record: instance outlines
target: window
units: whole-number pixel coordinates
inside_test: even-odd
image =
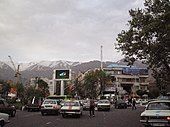
[[[170,103],[166,102],[156,102],[154,103],[150,103],[147,108],[147,110],[170,110]]]

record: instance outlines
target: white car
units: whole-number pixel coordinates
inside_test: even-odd
[[[146,107],[145,111],[141,113],[141,118],[140,122],[145,126],[147,127],[150,126],[170,126],[170,100],[156,100],[158,101],[153,101],[149,102],[147,106]]]
[[[57,116],[60,112],[60,109],[61,107],[59,103],[59,100],[51,99],[45,99],[41,106],[41,113],[42,115],[49,114],[57,114]]]
[[[90,108],[90,102],[88,100],[84,100],[82,103],[83,107],[83,110],[89,110]]]
[[[9,123],[9,115],[5,113],[0,113],[0,126],[2,127],[7,123]]]
[[[103,110],[105,110],[110,111],[111,105],[110,101],[108,100],[99,100],[97,104],[97,107],[98,111]]]
[[[61,112],[60,113],[62,114],[63,118],[64,118],[69,115],[77,115],[75,116],[80,117],[82,115],[83,109],[82,105],[81,105],[80,101],[76,100],[67,100],[67,102],[66,100],[61,108]]]

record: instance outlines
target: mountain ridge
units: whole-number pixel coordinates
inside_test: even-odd
[[[60,61],[43,61],[37,62],[21,63],[17,63],[16,65],[20,64],[20,72],[23,78],[24,77],[25,79],[29,79],[33,77],[46,77],[50,79],[52,78],[54,68],[55,69],[71,69],[73,73],[78,74],[76,73],[83,72],[84,72],[90,69],[92,70],[96,68],[100,68],[101,64],[101,62],[97,60],[95,60],[87,62],[75,62],[59,60]],[[15,73],[14,68],[10,62],[4,62],[0,61],[0,80],[10,80],[8,79],[14,80],[14,75]],[[116,62],[109,61],[103,62],[103,67],[106,67],[111,64],[122,64],[127,65],[127,63],[122,59]],[[138,67],[147,67],[147,66],[143,64],[139,61],[138,61],[134,64]]]

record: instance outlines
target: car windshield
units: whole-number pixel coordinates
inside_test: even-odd
[[[57,104],[57,101],[51,100],[48,100],[44,101],[44,104]]]
[[[64,106],[79,106],[79,103],[77,102],[66,102],[65,101]]]
[[[147,108],[147,110],[170,110],[170,103],[166,102],[153,102],[155,103],[150,103]]]
[[[109,103],[109,101],[107,100],[102,100],[97,103]]]
[[[125,103],[125,101],[123,100],[117,100],[117,103]]]

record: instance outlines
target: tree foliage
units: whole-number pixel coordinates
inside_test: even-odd
[[[40,97],[44,98],[49,95],[49,91],[48,88],[49,88],[47,83],[41,79],[37,78],[37,82],[36,86],[38,83],[38,88],[35,86],[29,86],[25,88],[25,95],[24,95],[27,100],[29,100],[33,98],[34,96],[38,98]]]
[[[122,51],[123,55],[125,55],[126,61],[130,63],[128,64],[133,64],[134,61],[138,59],[143,61],[143,62],[148,64],[150,69],[151,68],[154,72],[154,77],[156,77],[158,86],[159,85],[160,87],[162,83],[166,85],[170,83],[170,4],[169,0],[145,0],[144,4],[146,8],[142,9],[137,8],[139,9],[130,10],[129,13],[131,17],[131,21],[128,21],[129,29],[127,30],[123,30],[119,35],[118,33],[117,42],[118,42],[116,48],[117,49]]]
[[[17,97],[22,98],[24,95],[24,87],[22,83],[17,83],[16,86],[17,93]]]
[[[107,83],[107,82],[111,81],[110,80],[110,76],[105,74],[107,73],[103,72],[105,71],[99,70],[93,70],[95,71],[91,71],[86,74],[85,75],[84,80],[84,84],[85,96],[88,97],[88,96],[95,97],[95,98],[102,94],[103,90],[104,92],[105,86]]]
[[[9,83],[5,81],[0,80],[0,84],[3,86],[0,86],[1,87],[0,90],[1,97],[5,98],[5,96],[6,98],[9,92],[11,87]]]
[[[45,97],[49,95],[49,88],[47,83],[41,79],[38,79],[38,90],[40,91],[41,95],[41,97]]]

